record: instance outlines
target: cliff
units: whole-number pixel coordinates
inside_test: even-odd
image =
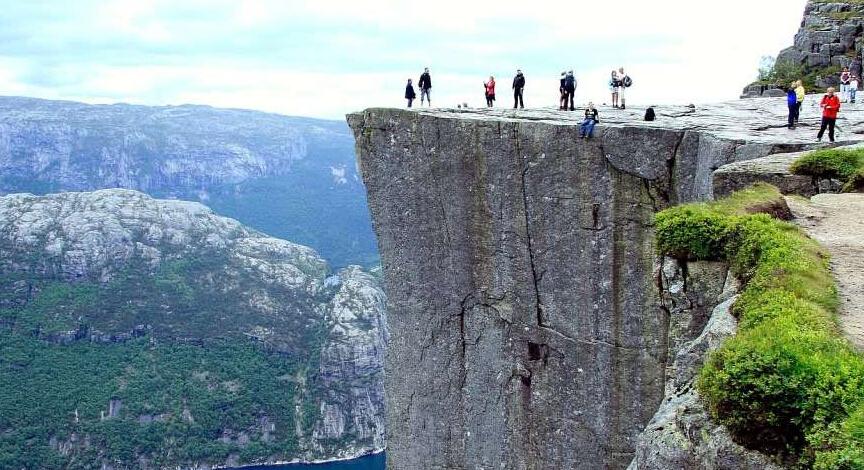
[[[440,468],[624,468],[633,460],[637,439],[664,399],[667,377],[678,349],[699,335],[706,318],[685,327],[675,322],[661,296],[661,267],[653,245],[653,213],[670,205],[712,197],[711,172],[725,164],[814,147],[812,135],[783,129],[785,107],[782,100],[756,100],[699,107],[658,108],[658,121],[641,122],[643,110],[601,111],[601,122],[594,140],[578,140],[579,114],[546,111],[450,110],[412,111],[373,109],[347,116],[357,140],[357,152],[382,256],[391,340],[387,355],[385,379],[388,437],[388,465],[393,469]],[[804,109],[803,126],[812,126],[818,118],[816,109]],[[860,129],[861,113],[847,113],[849,131]],[[861,140],[848,132],[840,140]]]
[[[353,264],[374,265],[378,260],[363,188],[356,170],[351,133],[343,122],[291,117],[253,111],[187,105],[156,107],[123,104],[101,105],[0,96],[0,195],[25,192],[41,195],[58,192],[121,188],[142,191],[154,197],[200,202],[255,229],[314,248],[335,267]]]
[[[103,464],[140,468],[168,468],[351,456],[384,448],[382,355],[386,344],[384,297],[376,277],[356,266],[331,273],[325,261],[311,248],[263,235],[194,202],[156,200],[138,192],[115,189],[84,193],[63,193],[41,197],[22,193],[0,197],[0,409],[0,468],[89,468]]]

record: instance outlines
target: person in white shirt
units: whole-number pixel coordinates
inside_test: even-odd
[[[859,79],[856,75],[852,75],[848,87],[849,103],[856,103],[856,97],[857,91],[859,87]]]
[[[620,103],[620,109],[626,109],[626,99],[625,94],[628,87],[630,83],[630,79],[625,72],[623,67],[620,67],[617,75],[620,85],[618,95]]]

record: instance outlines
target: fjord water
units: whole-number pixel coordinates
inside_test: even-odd
[[[242,470],[384,470],[386,459],[384,452],[376,454],[370,455],[351,460],[325,463],[315,464],[287,464],[281,465],[242,467]]]

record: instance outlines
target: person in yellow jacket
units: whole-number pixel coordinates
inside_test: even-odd
[[[799,122],[801,111],[802,105],[806,95],[806,91],[803,85],[802,80],[798,80],[793,83],[794,89],[797,99],[797,111],[795,119],[795,123]]]

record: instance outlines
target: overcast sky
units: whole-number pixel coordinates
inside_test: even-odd
[[[521,68],[527,76],[526,103],[529,107],[556,105],[558,76],[562,70],[574,69],[578,80],[577,101],[608,102],[606,84],[610,70],[623,65],[635,81],[628,95],[629,103],[696,103],[737,98],[744,85],[755,78],[760,59],[790,45],[799,25],[806,0],[731,0],[706,2],[690,0],[545,1],[397,0],[103,0],[5,0],[0,11],[0,94],[76,100],[98,103],[126,102],[155,105],[192,103],[256,109],[294,115],[334,118],[369,106],[402,106],[406,78],[417,79],[424,66],[432,68],[434,105],[451,106],[464,101],[476,107],[484,103],[482,81],[493,73],[499,84],[498,105],[512,106],[508,92],[515,68]]]

